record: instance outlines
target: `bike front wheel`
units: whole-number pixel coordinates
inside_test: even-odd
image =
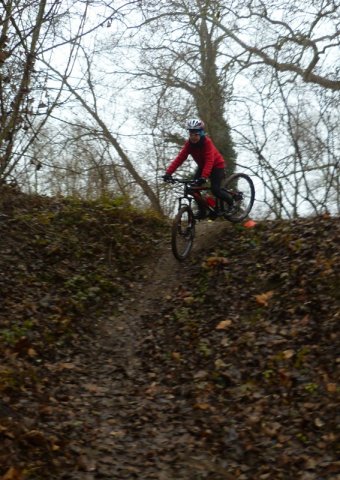
[[[172,251],[174,255],[177,260],[182,261],[186,259],[190,253],[192,248],[195,234],[195,221],[194,216],[192,210],[189,206],[183,206],[179,211],[175,218],[173,222],[172,229],[172,239],[171,243],[172,247]]]
[[[234,198],[234,206],[230,209],[227,204],[223,205],[226,211],[224,215],[226,219],[234,223],[244,220],[249,214],[253,206],[255,197],[255,190],[254,185],[251,179],[248,175],[241,173],[234,173],[223,182],[223,188]]]

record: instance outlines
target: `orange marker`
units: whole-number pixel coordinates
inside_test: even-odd
[[[243,226],[246,228],[252,228],[256,226],[256,222],[250,219],[244,223]]]

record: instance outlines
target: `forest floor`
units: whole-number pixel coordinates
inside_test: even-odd
[[[161,307],[185,282],[191,264],[179,264],[172,255],[168,240],[163,240],[151,262],[147,261],[139,282],[133,283],[131,296],[118,303],[116,314],[99,318],[94,336],[90,336],[83,352],[71,360],[72,368],[68,367],[69,381],[61,385],[61,394],[66,396],[68,414],[78,426],[73,432],[74,441],[68,447],[80,457],[74,472],[74,458],[71,454],[70,470],[61,477],[87,480],[99,478],[115,479],[158,479],[162,480],[212,478],[230,478],[224,473],[223,477],[210,476],[207,466],[214,463],[201,441],[196,442],[190,432],[195,429],[194,419],[190,419],[192,408],[191,401],[178,400],[167,387],[161,386],[157,366],[148,355],[149,327],[152,331],[152,319],[160,314]],[[197,227],[196,251],[205,245],[216,224],[202,224]]]
[[[134,242],[130,242],[131,228],[115,244],[116,252],[137,249],[138,241],[148,251],[138,260],[111,266],[109,279],[98,262],[98,229],[107,234],[111,225],[98,218],[98,211],[80,209],[70,212],[64,205],[61,222],[60,206],[49,205],[48,209],[38,201],[29,211],[7,210],[2,225],[2,252],[0,284],[2,288],[0,391],[0,480],[52,479],[87,480],[103,479],[214,480],[333,480],[340,479],[339,444],[339,349],[340,283],[339,220],[327,217],[286,222],[261,222],[251,230],[221,222],[203,222],[199,224],[192,258],[180,264],[172,257],[168,236],[164,228],[156,241],[150,222],[134,217]],[[75,260],[87,242],[86,260]]]

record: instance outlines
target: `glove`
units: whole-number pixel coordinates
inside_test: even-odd
[[[171,174],[165,173],[167,174],[163,175],[163,179],[165,183],[166,182],[171,183],[172,182],[172,178]]]
[[[203,177],[202,177],[200,178],[199,178],[195,181],[196,185],[200,186],[206,183],[207,181],[207,179]]]

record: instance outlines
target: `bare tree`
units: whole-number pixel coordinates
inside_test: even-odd
[[[195,0],[194,4],[185,0],[162,2],[147,0],[141,5],[144,18],[140,27],[132,30],[131,42],[142,52],[133,69],[125,70],[119,63],[114,73],[129,74],[138,90],[147,94],[146,108],[140,113],[138,125],[148,125],[149,136],[144,152],[149,152],[151,140],[155,151],[150,156],[154,170],[162,170],[164,160],[175,152],[183,141],[181,127],[188,116],[200,115],[206,120],[208,132],[235,169],[235,151],[231,136],[237,141],[238,165],[255,174],[260,180],[257,193],[258,204],[263,206],[262,213],[277,217],[293,217],[308,213],[319,213],[328,209],[336,212],[339,194],[337,179],[339,136],[336,128],[337,92],[327,81],[336,79],[337,64],[331,61],[338,43],[337,23],[338,7],[334,2],[314,2],[308,10],[297,0],[288,5],[278,0],[266,5],[260,1],[243,2],[233,1],[227,3],[215,0]],[[162,199],[162,189],[145,179],[145,172],[134,175],[135,166],[123,149],[117,148],[121,160],[135,181],[149,198]],[[275,66],[266,60],[271,54],[275,60]],[[268,57],[261,57],[256,50],[263,52]],[[80,103],[85,94],[78,92]],[[312,62],[312,52],[319,52]],[[295,67],[282,69],[282,65]],[[95,105],[94,93],[91,105]]]
[[[238,98],[235,107],[238,112],[239,125],[234,130],[241,164],[246,157],[247,165],[261,181],[258,190],[258,207],[262,204],[262,214],[277,217],[295,217],[308,214],[319,214],[326,211],[339,213],[339,191],[338,178],[340,139],[338,99],[334,93],[314,87],[312,89],[304,83],[296,84],[281,83],[278,75],[275,80],[273,76],[270,82],[263,84],[263,77],[258,80],[259,85],[253,80],[252,84],[253,90],[252,101],[245,97],[242,105]]]
[[[136,188],[132,183],[130,177],[122,165],[118,156],[114,157],[110,143],[103,137],[100,130],[95,126],[77,121],[75,117],[72,122],[62,122],[59,128],[55,123],[53,129],[44,128],[29,150],[36,165],[41,165],[42,169],[31,174],[32,180],[27,182],[28,184],[35,183],[36,191],[54,195],[70,195],[88,199],[92,199],[121,196],[136,203]]]
[[[1,0],[4,11],[0,40],[1,53],[0,57],[1,65],[0,89],[1,113],[0,122],[1,126],[0,135],[0,152],[1,156],[0,169],[0,179],[5,178],[12,170],[14,166],[10,164],[16,139],[22,127],[29,129],[28,123],[34,99],[29,95],[33,79],[35,63],[41,32],[48,19],[48,13],[46,16],[46,1],[42,0],[35,6],[31,8],[34,18],[33,22],[24,27],[26,21],[29,17],[25,8],[13,2]]]
[[[57,1],[37,0],[33,2],[5,0],[0,0],[2,9],[0,27],[0,182],[11,177],[17,179],[19,172],[31,164],[27,151],[30,145],[38,135],[52,111],[67,100],[61,96],[64,86],[63,81],[51,86],[51,78],[40,62],[43,57],[49,55],[51,60],[56,49],[65,47],[63,51],[64,60],[63,71],[63,78],[67,78],[71,70],[80,40],[117,14],[117,10],[113,6],[114,2],[78,1],[68,3]],[[93,19],[90,9],[92,5],[96,7],[105,6],[104,15]],[[68,19],[72,28],[65,30]],[[89,26],[87,21],[90,16],[91,20]]]
[[[228,41],[234,43],[235,47],[234,54],[242,67],[265,65],[289,76],[291,81],[298,77],[304,81],[334,91],[340,90],[339,72],[340,20],[340,6],[338,0],[316,0],[307,4],[300,0],[291,0],[287,2],[276,0],[269,2],[258,0],[253,0],[246,2],[236,0],[229,2],[222,11],[228,11],[228,23],[224,22],[225,17],[221,15],[222,9],[218,11],[209,8],[204,11],[204,18],[211,22],[225,34]]]
[[[69,188],[86,188],[89,196],[113,186],[120,192],[131,183],[133,189],[142,193],[156,210],[161,211],[165,203],[161,185],[154,181],[154,172],[163,170],[165,160],[174,155],[183,141],[183,127],[187,117],[199,115],[206,121],[208,132],[229,163],[232,172],[236,164],[259,179],[257,198],[263,214],[278,217],[293,217],[306,213],[339,210],[339,182],[337,173],[339,164],[338,89],[339,6],[332,0],[315,0],[307,7],[297,0],[288,3],[280,0],[270,2],[230,0],[227,4],[221,0],[170,0],[166,2],[146,1],[128,3],[123,13],[113,9],[114,2],[106,2],[110,12],[85,29],[90,2],[80,2],[80,20],[77,33],[60,36],[64,32],[66,16],[55,16],[60,2],[49,3],[51,17],[47,17],[40,30],[29,87],[39,87],[44,96],[24,95],[23,105],[31,106],[28,117],[20,106],[13,126],[14,144],[6,135],[0,144],[4,178],[15,171],[23,158],[36,166],[47,163],[32,149],[28,150],[29,142],[38,134],[51,110],[67,102],[69,112],[72,105],[79,105],[88,118],[77,123],[87,130],[92,139],[86,145],[76,144],[71,134],[67,144],[78,147],[71,157],[69,176],[60,176],[61,170],[55,169],[58,178],[70,182]],[[110,17],[109,23],[121,13],[130,24],[124,32],[115,30],[106,58],[117,49],[126,47],[123,42],[129,33],[128,66],[116,61],[114,68],[104,71],[101,81],[106,81],[105,98],[110,99],[119,74],[140,95],[144,93],[146,99],[143,111],[139,111],[136,123],[139,144],[135,156],[130,143],[124,143],[118,125],[118,115],[111,126],[103,109],[102,88],[98,81],[98,68],[104,52],[103,42],[82,50],[83,61],[75,72],[73,59],[81,52],[83,36]],[[0,59],[2,114],[3,127],[7,126],[10,101],[9,69],[12,56],[5,53]],[[58,37],[68,48],[69,60],[62,66],[54,63]],[[138,110],[126,97],[123,116],[132,117]],[[6,18],[1,38],[12,28],[13,15]],[[19,45],[30,44],[34,29],[19,39]],[[81,165],[77,156],[82,150],[85,162]],[[2,40],[6,52],[10,41]],[[14,43],[15,33],[6,36]],[[139,12],[142,17],[137,26],[136,16]],[[50,90],[51,80],[58,91]],[[49,18],[56,19],[49,28]],[[44,2],[33,3],[42,7]]]
[[[339,6],[333,1],[315,1],[308,8],[298,0],[288,3],[277,0],[273,2],[250,1],[246,3],[238,1],[222,2],[211,0],[197,0],[194,4],[185,0],[162,3],[150,1],[144,2],[144,24],[147,28],[142,45],[141,65],[134,70],[137,80],[146,79],[151,87],[148,91],[148,113],[153,112],[151,128],[156,135],[157,161],[171,152],[170,144],[178,146],[183,140],[178,129],[173,127],[176,122],[184,124],[184,119],[191,111],[208,117],[208,129],[214,138],[215,133],[227,131],[220,116],[229,113],[229,121],[238,142],[238,164],[261,178],[257,196],[267,208],[270,215],[294,217],[304,213],[318,213],[331,207],[334,212],[337,208],[332,199],[339,195],[335,187],[338,145],[339,140],[330,120],[317,114],[316,102],[302,102],[303,97],[316,96],[322,102],[322,91],[329,91],[333,99],[333,113],[336,113],[335,100],[338,82],[338,64],[336,60],[339,44]],[[310,141],[310,130],[318,139],[318,159],[310,154],[308,146],[317,144]],[[332,150],[325,138],[327,131],[332,132]],[[223,126],[219,131],[212,126],[212,118]],[[259,109],[262,109],[262,120],[259,121]],[[330,102],[319,105],[323,110]]]
[[[137,78],[149,83],[151,96],[155,91],[159,98],[155,115],[159,119],[158,128],[165,140],[178,146],[183,140],[180,134],[181,130],[174,128],[168,128],[167,123],[183,126],[188,115],[201,117],[205,121],[208,132],[227,161],[231,173],[235,168],[236,154],[234,148],[227,116],[226,106],[231,93],[231,88],[226,71],[222,72],[220,59],[221,48],[225,35],[221,35],[213,24],[208,22],[204,14],[207,9],[217,12],[222,2],[218,0],[170,1],[163,4],[147,1],[143,3],[143,12],[145,16],[143,39],[140,43],[141,50],[140,63],[133,73]]]
[[[231,101],[234,113],[233,131],[239,155],[237,162],[252,170],[261,180],[258,184],[258,205],[266,206],[268,215],[279,217],[295,217],[302,214],[320,213],[324,211],[339,212],[339,189],[337,172],[339,167],[339,113],[339,34],[340,4],[331,0],[309,2],[308,6],[299,0],[288,2],[277,0],[271,2],[257,1],[243,2],[235,0],[221,7],[218,11],[208,8],[203,13],[203,17],[214,24],[224,37],[223,52],[226,68],[234,73],[234,96]]]
[[[84,77],[86,84],[86,88],[79,86],[73,86],[69,80],[63,79],[64,83],[82,108],[89,116],[95,124],[98,138],[102,139],[114,149],[126,171],[133,180],[136,188],[139,188],[148,200],[155,211],[162,213],[162,207],[158,198],[153,189],[134,165],[132,160],[124,149],[121,143],[111,130],[106,121],[101,115],[98,100],[99,93],[96,92],[96,87],[93,75],[93,65],[89,55],[84,51],[87,67],[84,73]],[[60,72],[51,65],[47,66],[58,76],[62,76]]]

